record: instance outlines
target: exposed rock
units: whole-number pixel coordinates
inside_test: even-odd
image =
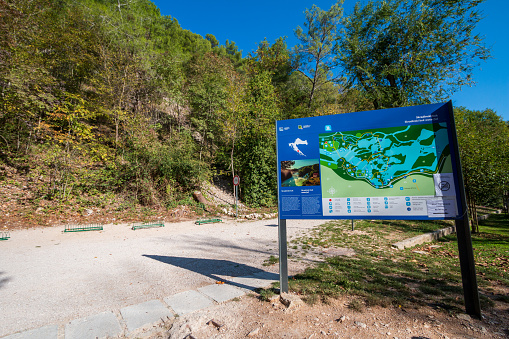
[[[292,177],[292,171],[288,169],[282,169],[281,172],[281,182],[283,182]]]
[[[272,303],[274,306],[276,301],[277,302],[280,298],[281,297],[277,294],[275,294],[273,295],[269,297],[268,296],[268,301]]]
[[[193,197],[197,202],[202,203],[206,205],[209,205],[209,203],[201,193],[202,192],[196,191],[194,192],[193,193]]]
[[[346,320],[346,316],[344,315],[342,316],[336,320],[336,321],[341,323],[345,321]]]
[[[286,306],[287,309],[294,309],[298,308],[304,304],[304,303],[298,296],[286,293],[282,293],[280,296],[280,300],[282,304]]]
[[[469,323],[472,319],[468,314],[460,313],[461,314],[457,314],[456,317],[461,320],[469,321]]]
[[[252,337],[257,336],[260,330],[260,328],[257,328],[248,333],[247,337]]]
[[[220,330],[224,327],[224,324],[214,319],[212,319],[207,322],[207,325],[211,325],[216,327],[219,331]]]
[[[366,324],[361,322],[355,321],[354,324],[359,327],[362,328],[367,328],[367,325]]]

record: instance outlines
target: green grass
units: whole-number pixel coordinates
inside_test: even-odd
[[[487,220],[480,223],[480,233],[472,235],[472,239],[476,264],[477,273],[482,277],[481,282],[485,285],[490,281],[509,286],[509,216],[502,214],[497,215],[493,215]]]
[[[405,221],[357,221],[353,233],[349,221],[333,221],[315,228],[308,235],[292,240],[291,245],[310,250],[318,254],[328,247],[345,247],[353,249],[356,254],[351,257],[341,256],[328,258],[290,280],[290,289],[303,295],[310,300],[324,300],[344,294],[356,295],[361,298],[351,308],[362,309],[361,305],[374,306],[418,307],[422,304],[453,312],[462,311],[464,307],[457,243],[455,235],[445,237],[436,242],[398,251],[390,247],[393,243],[406,238],[450,226],[451,222]],[[493,305],[493,300],[509,302],[503,295],[492,294],[494,285],[509,286],[509,218],[505,215],[494,215],[488,220],[483,222],[480,227],[480,233],[472,235],[473,244],[481,296],[481,307],[485,308]],[[426,254],[415,253],[416,250]]]
[[[273,297],[277,294],[275,288],[259,288],[261,289],[257,289],[258,295],[259,293],[259,298],[263,301],[271,301]]]
[[[279,263],[279,257],[276,257],[272,255],[268,258],[270,259],[265,260],[263,264],[261,265],[265,266],[269,266],[274,265],[278,263]]]

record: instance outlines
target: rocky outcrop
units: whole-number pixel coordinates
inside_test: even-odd
[[[281,169],[281,182],[283,182],[292,177],[292,171],[288,169]]]
[[[202,203],[205,205],[209,205],[210,204],[201,193],[200,191],[197,191],[193,192],[193,197],[197,202]]]

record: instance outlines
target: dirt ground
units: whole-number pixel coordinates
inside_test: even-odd
[[[509,309],[498,306],[494,310],[484,312],[482,320],[474,319],[465,314],[453,315],[441,310],[436,310],[431,307],[409,308],[392,307],[388,308],[376,307],[365,308],[360,312],[348,307],[354,297],[345,297],[330,300],[327,304],[310,305],[303,303],[299,306],[292,306],[288,308],[276,299],[271,302],[261,301],[253,294],[220,305],[170,320],[160,326],[145,333],[139,333],[133,337],[154,339],[165,338],[276,338],[406,338],[412,339],[479,338],[509,338]]]

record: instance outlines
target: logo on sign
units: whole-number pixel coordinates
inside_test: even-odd
[[[446,181],[441,181],[439,184],[439,189],[442,191],[448,191],[451,187],[450,183]]]

